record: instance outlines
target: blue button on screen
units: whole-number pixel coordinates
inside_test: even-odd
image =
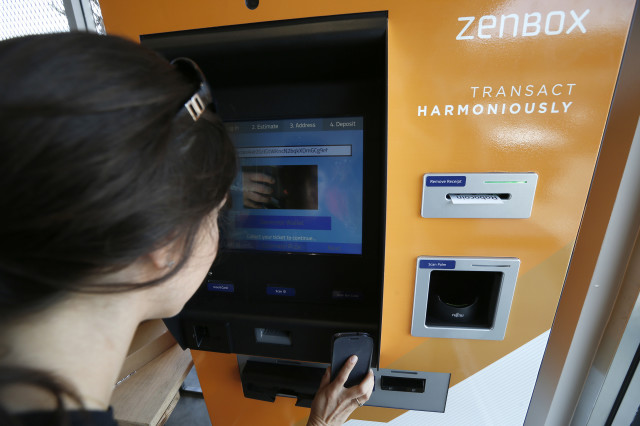
[[[207,287],[208,291],[217,292],[229,293],[233,293],[235,289],[233,284],[232,283],[216,281],[211,280],[207,282]]]
[[[268,295],[277,296],[283,296],[290,297],[295,296],[296,290],[295,292],[295,288],[291,288],[279,287],[268,286],[267,289],[267,293]]]
[[[252,215],[237,216],[236,221],[236,226],[240,228],[273,229],[298,230],[320,230],[329,231],[332,229],[331,222],[331,217],[327,216],[282,216],[260,215],[256,214]]]

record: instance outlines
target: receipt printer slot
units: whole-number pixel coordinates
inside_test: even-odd
[[[510,193],[499,193],[495,194],[483,193],[448,193],[445,198],[454,204],[501,204],[512,198]]]
[[[531,217],[538,176],[534,173],[452,173],[450,174],[425,174],[423,180],[423,190],[421,216],[425,218],[501,218],[522,219]]]

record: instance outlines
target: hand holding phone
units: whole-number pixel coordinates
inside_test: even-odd
[[[333,381],[351,355],[358,356],[358,361],[350,373],[348,379],[343,386],[348,388],[361,383],[367,375],[370,369],[373,350],[373,339],[366,333],[339,333],[334,336],[332,348],[331,377],[331,381]]]
[[[307,426],[333,426],[342,425],[353,411],[367,402],[371,395],[374,385],[374,376],[370,369],[373,350],[373,339],[366,333],[339,333],[334,336],[332,348],[332,361],[329,374],[329,368],[325,373],[311,407],[311,412]],[[353,364],[352,355],[357,355],[357,361]]]

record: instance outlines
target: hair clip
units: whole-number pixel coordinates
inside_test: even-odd
[[[178,112],[178,116],[188,115],[192,118],[194,122],[197,121],[207,108],[211,107],[212,111],[216,112],[215,102],[210,89],[203,72],[193,60],[185,57],[180,57],[171,61],[171,64],[184,74],[188,76],[195,81],[199,82],[198,90],[185,102],[184,107]]]
[[[199,93],[195,93],[184,105],[184,106],[191,116],[194,121],[197,121],[202,114],[206,108],[206,106],[198,94]]]

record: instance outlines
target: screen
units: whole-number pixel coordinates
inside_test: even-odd
[[[231,205],[226,226],[225,245],[229,249],[308,253],[362,254],[363,164],[363,117],[341,117],[231,122],[227,126],[238,153],[239,171],[231,190]]]

